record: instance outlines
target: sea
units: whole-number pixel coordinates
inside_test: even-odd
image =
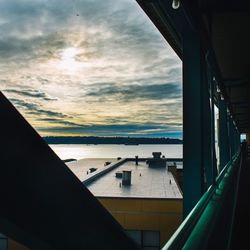
[[[141,145],[143,144],[135,145],[108,144],[100,144],[96,145],[88,144],[48,144],[52,149],[59,157],[59,158],[63,160],[68,159],[75,159],[77,160],[87,158],[115,158],[122,157],[120,158],[133,157],[137,156],[140,158],[152,157],[152,152],[160,152],[167,158],[182,158],[182,144],[173,144]]]

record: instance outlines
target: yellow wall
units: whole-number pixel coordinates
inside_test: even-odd
[[[97,198],[103,205],[123,227],[124,229],[131,230],[145,230],[160,231],[160,243],[162,247],[175,231],[182,221],[182,199],[149,199],[115,198]],[[29,250],[28,248],[20,244],[9,238],[8,241],[8,250]]]
[[[175,231],[182,221],[182,199],[146,199],[112,198],[97,198],[102,204],[125,229],[130,230],[145,230],[160,231],[160,242],[162,247]]]

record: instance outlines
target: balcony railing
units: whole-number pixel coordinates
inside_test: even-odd
[[[215,184],[210,186],[199,201],[163,248],[162,250],[169,250],[188,249],[192,250],[199,249],[228,249],[230,242],[234,214],[234,210],[237,196],[237,185],[239,173],[240,172],[241,160],[239,151],[233,158],[223,169],[220,174],[216,179]]]

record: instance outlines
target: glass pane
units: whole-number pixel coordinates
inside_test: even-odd
[[[127,234],[140,245],[141,245],[141,231],[137,230],[127,230]]]
[[[159,246],[160,244],[160,237],[159,232],[155,231],[143,231],[143,246]]]
[[[0,238],[0,250],[7,250],[7,238],[3,239],[4,238]]]

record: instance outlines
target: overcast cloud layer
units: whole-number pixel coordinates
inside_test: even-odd
[[[0,0],[0,89],[12,102],[25,117],[38,131],[42,135],[77,135],[166,136],[179,133],[182,129],[181,70],[181,63],[172,50],[134,0],[108,0],[104,1],[96,0]]]

